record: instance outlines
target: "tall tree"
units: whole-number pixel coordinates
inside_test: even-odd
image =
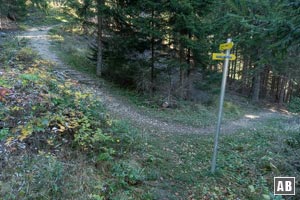
[[[80,22],[85,34],[88,34],[88,29],[92,27],[96,29],[97,40],[95,47],[96,47],[95,52],[95,56],[96,64],[96,75],[98,76],[102,76],[103,70],[103,51],[104,47],[103,42],[103,38],[104,24],[103,24],[105,5],[105,0],[82,0],[84,1],[77,0],[73,0],[75,1],[70,1],[66,4],[75,10],[75,18]],[[93,22],[93,18],[97,18],[97,23]]]
[[[206,32],[203,27],[202,19],[208,12],[211,1],[207,0],[197,1],[188,1],[186,0],[178,1],[172,0],[174,1],[170,1],[169,7],[170,19],[169,18],[170,34],[171,40],[173,45],[177,51],[178,58],[179,72],[179,82],[181,89],[181,96],[186,99],[189,95],[190,83],[189,77],[193,66],[191,61],[193,60],[193,63],[202,64],[201,61],[206,60],[204,55],[200,53],[206,50],[204,41],[206,36],[204,33]],[[202,58],[199,60],[197,58]],[[200,61],[200,62],[194,62],[196,61]],[[185,82],[185,77],[187,79]]]
[[[272,23],[280,18],[276,15],[276,11],[280,3],[277,1],[266,0],[262,1],[254,0],[256,1],[239,0],[241,1],[233,0],[227,0],[225,3],[221,4],[220,10],[227,11],[224,18],[223,14],[221,14],[216,19],[218,26],[220,21],[223,23],[222,30],[216,31],[226,37],[229,36],[234,38],[234,41],[238,43],[241,55],[250,59],[251,66],[243,66],[243,70],[247,70],[247,72],[243,72],[243,74],[249,73],[252,77],[252,81],[251,85],[252,91],[251,95],[253,101],[259,101],[262,86],[262,76],[267,76],[263,73],[269,71],[264,69],[271,67],[270,66],[274,67],[276,62],[275,58],[272,54],[275,48],[271,45],[276,39],[276,35],[272,34]]]
[[[97,0],[97,26],[98,34],[97,41],[98,47],[97,56],[97,60],[96,75],[98,76],[102,76],[103,66],[103,44],[102,40],[103,28],[103,14],[102,10],[104,5],[104,0]]]

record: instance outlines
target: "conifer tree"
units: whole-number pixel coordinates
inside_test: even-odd
[[[98,45],[97,58],[96,75],[98,76],[102,76],[103,66],[103,43],[102,39],[103,29],[103,14],[102,10],[105,3],[104,0],[97,0],[97,36],[97,43]]]
[[[214,27],[212,27],[215,43],[220,43],[221,37],[233,37],[235,43],[238,47],[239,56],[244,64],[241,74],[243,74],[242,79],[242,83],[247,83],[251,90],[252,101],[259,101],[259,97],[267,97],[271,94],[271,98],[280,103],[289,99],[284,97],[290,95],[282,91],[289,91],[283,88],[289,87],[290,78],[295,74],[291,75],[290,70],[299,71],[288,61],[292,54],[297,55],[295,51],[299,45],[299,34],[297,35],[299,28],[299,18],[295,17],[299,11],[299,3],[296,1],[276,1],[266,0],[262,1],[230,0],[224,1],[220,1],[216,2],[214,9],[218,10],[217,14],[212,14]],[[285,59],[289,64],[284,64]],[[250,75],[251,79],[247,79]],[[278,83],[276,87],[273,85]]]
[[[169,8],[170,15],[169,24],[171,28],[170,32],[170,36],[173,44],[176,48],[178,57],[179,71],[179,75],[181,91],[181,97],[188,98],[189,94],[190,84],[189,76],[192,68],[191,61],[192,57],[194,62],[200,65],[204,64],[205,56],[201,53],[206,50],[206,46],[204,42],[206,35],[204,34],[206,31],[202,25],[202,20],[209,10],[209,5],[211,5],[211,1],[207,0],[202,1],[170,1]],[[187,81],[184,79],[187,78]],[[187,87],[185,84],[186,81]]]

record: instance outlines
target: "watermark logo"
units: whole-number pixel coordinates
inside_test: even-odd
[[[295,195],[295,177],[274,177],[274,195]]]

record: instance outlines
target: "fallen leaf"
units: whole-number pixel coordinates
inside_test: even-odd
[[[255,189],[253,185],[249,185],[248,188],[251,190],[249,191],[253,193],[254,191],[255,193]]]

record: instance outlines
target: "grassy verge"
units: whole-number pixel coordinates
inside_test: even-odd
[[[48,8],[43,10],[36,8],[32,6],[28,8],[28,10],[27,14],[18,26],[22,29],[26,29],[34,26],[37,27],[46,26],[64,23],[72,23],[73,21],[71,16],[67,14],[63,11],[63,7],[56,7],[51,4],[50,3]]]
[[[148,178],[147,182],[150,189],[157,199],[254,199],[299,199],[300,195],[299,176],[299,165],[298,158],[300,154],[300,143],[299,126],[292,126],[299,120],[299,116],[293,119],[283,119],[271,120],[261,127],[257,127],[250,130],[243,130],[233,134],[221,137],[217,162],[218,166],[217,171],[214,175],[210,173],[210,167],[213,145],[213,137],[193,135],[173,135],[173,134],[161,136],[157,135],[149,137],[147,145],[147,149],[142,156],[145,169]],[[273,195],[273,178],[276,176],[289,176],[296,177],[296,182],[298,181],[296,192],[296,196],[290,197],[287,196],[283,197]]]
[[[141,139],[137,130],[129,126],[126,122],[113,119],[97,99],[89,88],[80,85],[75,81],[62,78],[51,71],[51,64],[39,58],[36,53],[26,46],[26,40],[21,40],[11,37],[1,40],[0,67],[0,152],[0,193],[1,199],[109,199],[117,199],[121,196],[127,199],[142,199],[150,195],[141,187],[144,176],[142,168],[132,157],[132,152],[138,149]]]
[[[115,95],[119,96],[131,105],[137,108],[140,112],[144,114],[162,120],[160,121],[170,122],[196,127],[205,127],[215,125],[217,121],[218,107],[219,101],[216,95],[214,99],[209,105],[198,102],[193,102],[181,100],[177,100],[175,108],[164,108],[161,106],[163,103],[162,99],[165,99],[161,96],[151,97],[139,94],[135,91],[121,89],[116,86],[112,86],[111,90]],[[247,101],[240,99],[235,103],[231,98],[227,98],[224,103],[224,107],[223,122],[227,122],[238,119],[248,113],[258,112],[258,109],[251,105],[247,105]]]
[[[96,71],[94,65],[87,57],[89,50],[89,41],[84,37],[80,35],[82,31],[71,25],[67,25],[65,26],[55,27],[49,31],[52,38],[52,47],[51,45],[52,50],[57,52],[58,57],[65,63],[84,73],[86,73],[94,77],[95,77]]]

